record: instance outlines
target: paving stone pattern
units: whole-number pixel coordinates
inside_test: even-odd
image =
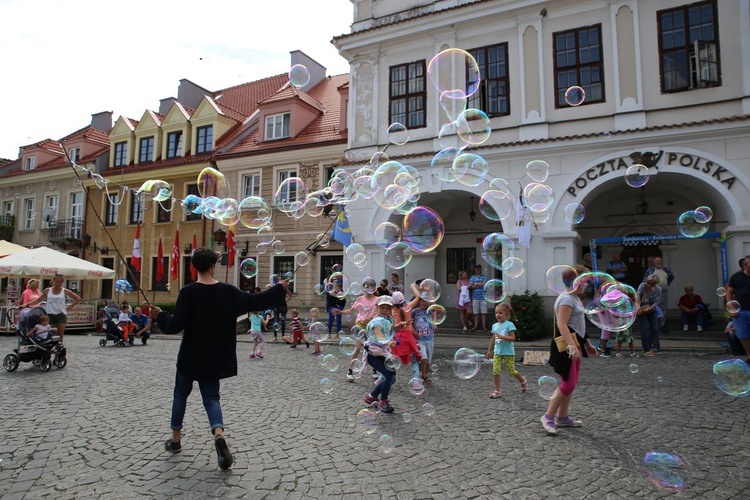
[[[659,489],[642,473],[643,454],[652,450],[678,454],[687,464],[689,487],[678,498],[737,498],[748,494],[750,398],[732,399],[713,387],[711,365],[726,357],[714,343],[704,349],[663,352],[653,358],[585,359],[580,385],[575,393],[571,413],[585,421],[582,428],[562,429],[557,437],[544,434],[539,419],[547,405],[534,391],[539,376],[552,374],[550,367],[516,365],[530,381],[530,392],[522,395],[518,382],[502,374],[502,398],[489,400],[492,384],[491,365],[484,364],[475,379],[462,380],[453,375],[449,360],[458,345],[473,345],[480,353],[487,352],[484,336],[436,343],[437,372],[424,394],[416,398],[407,390],[408,370],[401,368],[391,399],[396,413],[378,415],[378,430],[368,435],[348,421],[365,407],[362,399],[373,383],[369,373],[352,384],[345,380],[345,358],[334,345],[324,345],[324,352],[336,354],[342,367],[332,374],[323,369],[309,350],[268,343],[264,360],[247,360],[250,343],[241,342],[239,376],[222,382],[222,403],[229,444],[237,461],[230,471],[219,470],[197,384],[189,401],[181,453],[173,456],[162,448],[167,439],[178,338],[163,336],[130,348],[98,347],[98,337],[68,335],[69,366],[46,373],[26,362],[14,373],[0,372],[2,419],[0,423],[0,495],[3,499],[40,498],[397,498],[401,499],[444,498],[660,498],[673,494]],[[378,438],[385,433],[393,437],[395,448],[388,454],[378,451]],[[15,338],[1,337],[1,356],[13,350]],[[333,382],[333,393],[322,394],[319,381],[327,375]],[[435,406],[434,416],[426,416],[420,407],[427,401]],[[639,366],[635,375],[628,368],[633,362]],[[413,415],[411,422],[404,422],[403,412]]]

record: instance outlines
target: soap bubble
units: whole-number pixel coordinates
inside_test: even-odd
[[[149,196],[155,201],[162,202],[172,199],[172,187],[168,182],[161,180],[146,180],[135,193],[137,194],[144,193]]]
[[[344,255],[349,262],[355,263],[355,259],[357,255],[365,253],[365,249],[361,244],[357,243],[352,243],[345,248]]]
[[[384,454],[388,454],[392,452],[394,448],[394,441],[392,436],[385,434],[378,439],[378,451]]]
[[[442,151],[449,148],[458,149],[465,149],[469,144],[458,135],[457,124],[454,120],[453,122],[442,125],[438,133],[438,143]]]
[[[510,254],[515,248],[515,244],[505,233],[491,233],[485,237],[482,244],[483,248],[482,256],[487,263],[494,268],[499,270],[503,270],[503,261],[505,260],[503,256],[503,250],[506,249]]]
[[[410,393],[415,396],[419,396],[424,393],[425,388],[424,383],[418,378],[413,378],[408,381],[408,385]]]
[[[444,236],[445,228],[442,220],[438,214],[428,207],[418,206],[411,210],[404,216],[403,225],[403,242],[413,251],[417,253],[425,253],[433,251],[440,243]]]
[[[545,400],[551,400],[554,396],[555,392],[558,388],[559,384],[558,380],[554,377],[550,376],[543,376],[538,379],[538,392],[540,397]]]
[[[456,173],[456,181],[466,186],[475,187],[480,185],[484,182],[489,171],[489,165],[485,159],[478,155],[465,153],[459,156],[454,161],[454,169]]]
[[[279,240],[275,240],[272,244],[272,249],[276,255],[281,255],[285,252],[286,248],[284,243],[283,242]]]
[[[411,249],[403,242],[396,242],[389,246],[385,251],[385,262],[388,267],[394,269],[403,269],[411,261],[413,254]]]
[[[356,424],[359,429],[368,434],[372,434],[377,430],[378,416],[369,409],[363,409],[358,412],[356,420]]]
[[[354,338],[346,336],[340,339],[339,344],[339,351],[346,356],[350,356],[355,353],[356,348],[356,344]]]
[[[697,208],[696,207],[695,211],[695,218],[698,223],[706,223],[710,221],[713,217],[713,212],[711,208],[707,206],[701,206]]]
[[[383,222],[377,226],[374,232],[374,240],[377,245],[383,248],[387,248],[394,243],[400,240],[401,232],[401,228],[397,225],[391,222]]]
[[[232,198],[224,198],[217,204],[216,219],[220,224],[227,226],[235,226],[240,220],[240,214],[238,208],[238,202]]]
[[[321,296],[325,294],[326,293],[325,288],[323,284],[318,283],[314,286],[313,291],[316,295]]]
[[[325,394],[330,394],[333,390],[333,383],[330,379],[326,378],[322,378],[320,381],[320,388],[322,393]]]
[[[362,285],[363,292],[369,295],[375,294],[377,290],[377,284],[374,278],[368,276],[363,280]]]
[[[525,204],[532,212],[543,212],[549,208],[554,201],[554,192],[552,188],[546,184],[536,183],[530,183],[525,186],[523,193]]]
[[[247,228],[256,230],[270,223],[271,212],[270,208],[263,198],[252,196],[244,198],[238,205],[239,219],[240,224]]]
[[[636,188],[640,188],[646,185],[649,180],[650,176],[648,168],[641,164],[634,164],[627,168],[624,178],[626,183],[631,187]]]
[[[455,352],[452,365],[454,373],[459,379],[467,380],[476,376],[479,372],[483,358],[473,349],[464,347],[459,349]]]
[[[515,203],[508,193],[497,190],[488,190],[483,193],[479,201],[479,210],[488,220],[495,221],[505,220],[512,213]]]
[[[351,282],[349,292],[350,295],[354,295],[357,296],[362,294],[363,293],[363,289],[361,284],[360,283],[355,281],[356,282]]]
[[[482,144],[488,140],[492,129],[489,117],[482,110],[470,108],[462,112],[456,120],[457,134],[462,140],[470,144],[475,145]]]
[[[186,215],[193,214],[200,214],[201,210],[202,202],[203,202],[202,198],[194,194],[188,194],[182,203],[182,207],[183,211]]]
[[[411,422],[412,418],[411,414],[408,412],[404,412],[402,415],[402,416],[404,423],[407,423]]]
[[[505,275],[506,275],[512,278],[517,278],[521,276],[525,270],[525,265],[524,261],[520,258],[511,256],[503,260],[501,267]]]
[[[585,216],[585,209],[582,204],[573,202],[566,205],[564,209],[565,218],[566,222],[573,224],[578,224],[582,222]]]
[[[565,95],[565,101],[568,105],[573,106],[579,106],[584,102],[585,98],[585,92],[583,88],[579,86],[571,86],[566,90]]]
[[[428,302],[435,302],[440,298],[441,294],[441,287],[439,283],[432,279],[428,278],[423,280],[419,285],[419,297]]]
[[[308,68],[301,64],[294,64],[290,69],[289,74],[289,78],[291,85],[297,88],[301,88],[307,86],[310,80],[310,74]]]
[[[707,222],[698,222],[695,211],[690,210],[683,213],[678,217],[677,226],[680,233],[687,238],[698,238],[704,235],[708,230],[709,226]]]
[[[445,112],[450,121],[455,121],[458,117],[467,107],[467,99],[464,90],[458,90],[456,91],[446,91],[441,93],[439,99],[441,107]]]
[[[633,363],[634,364],[630,364],[629,369],[630,373],[635,374],[638,372],[639,368],[637,364]]]
[[[311,340],[322,342],[328,338],[328,330],[327,325],[322,322],[316,321],[311,324],[308,328],[309,336]]]
[[[549,165],[546,161],[542,160],[533,160],[528,162],[526,166],[526,173],[534,182],[538,183],[542,183],[546,181],[549,175]]]
[[[286,213],[291,213],[296,211],[303,207],[302,200],[305,200],[307,196],[307,188],[303,180],[298,177],[289,177],[280,183],[274,195],[273,202],[274,206],[279,210]]]
[[[743,359],[731,359],[718,362],[713,365],[714,383],[721,391],[730,396],[737,397],[744,397],[750,395],[750,367]]]
[[[303,267],[307,265],[311,262],[310,254],[306,251],[300,251],[295,254],[295,264],[300,267]]]
[[[339,366],[339,362],[335,355],[331,354],[326,354],[323,358],[322,366],[330,372],[334,372],[338,370]]]
[[[577,273],[573,267],[568,265],[561,264],[552,266],[548,269],[545,275],[545,284],[549,289],[558,294],[565,291],[565,286],[564,279],[568,279],[570,286],[577,276]]]
[[[644,457],[643,464],[644,472],[658,488],[669,491],[678,492],[685,490],[688,486],[688,475],[686,464],[679,456],[663,452],[649,451]]]
[[[510,195],[510,190],[509,185],[507,180],[502,178],[494,178],[489,181],[488,185],[490,190],[495,190],[500,191],[506,194],[506,195]]]
[[[477,62],[471,54],[464,50],[456,48],[450,48],[440,52],[430,60],[427,69],[427,75],[430,82],[438,91],[439,96],[448,91],[453,97],[463,96],[468,97],[474,94],[479,88],[481,72]]]
[[[205,167],[199,174],[197,181],[197,185],[200,196],[204,198],[204,199],[209,196],[214,196],[218,198],[223,198],[227,197],[229,193],[230,185],[224,174],[217,170],[211,167]]]
[[[381,316],[377,316],[370,320],[367,326],[367,340],[383,344],[384,344],[392,340],[394,335],[393,328],[393,324],[387,319]]]
[[[447,317],[447,313],[445,307],[439,304],[431,304],[427,309],[427,320],[430,324],[435,325],[439,325],[443,323]]]
[[[240,271],[243,276],[248,279],[252,278],[256,276],[258,271],[257,264],[255,260],[251,258],[247,258],[242,260],[240,264]]]
[[[453,167],[454,160],[463,152],[460,148],[450,147],[443,149],[434,156],[431,161],[431,166],[433,169],[433,175],[439,180],[446,182],[453,182],[457,179]]]
[[[399,145],[405,145],[409,140],[409,133],[407,129],[402,123],[394,122],[388,127],[387,132],[388,139],[391,144]]]
[[[506,289],[502,280],[498,279],[492,279],[487,281],[484,285],[483,290],[487,301],[493,304],[501,303],[507,296]]]
[[[257,234],[259,242],[264,244],[269,245],[274,241],[276,235],[274,229],[270,226],[264,226],[258,229]]]
[[[726,289],[723,287],[718,287],[716,290],[716,295],[720,297],[724,297],[726,294]]]
[[[422,410],[425,414],[426,416],[430,417],[434,415],[435,411],[435,410],[434,406],[430,403],[424,403],[422,406]]]
[[[326,292],[337,298],[344,298],[349,291],[350,287],[350,280],[343,272],[333,272],[330,276],[326,285]]]
[[[728,313],[732,314],[736,314],[740,312],[741,308],[741,307],[738,301],[734,300],[730,301],[728,301],[725,306]]]

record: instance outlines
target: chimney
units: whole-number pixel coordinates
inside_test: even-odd
[[[307,68],[310,75],[310,80],[308,84],[300,89],[306,92],[308,91],[326,78],[326,68],[300,50],[295,50],[290,52],[291,56],[291,63],[290,67],[299,64],[303,65]]]
[[[94,129],[101,131],[107,134],[111,132],[113,125],[112,116],[113,118],[113,111],[105,111],[94,114],[92,114],[91,125]]]
[[[158,112],[162,115],[167,115],[171,107],[178,100],[174,97],[169,97],[160,100],[160,104]]]

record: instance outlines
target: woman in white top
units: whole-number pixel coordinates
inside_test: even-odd
[[[41,296],[28,304],[30,306],[34,305],[43,301],[47,302],[45,308],[47,314],[50,320],[50,325],[56,327],[62,345],[64,332],[67,324],[67,311],[66,298],[70,298],[73,301],[68,305],[72,307],[82,300],[77,294],[63,287],[64,275],[56,274],[52,281],[52,286],[47,288],[42,292]]]

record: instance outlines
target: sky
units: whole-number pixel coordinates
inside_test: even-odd
[[[290,51],[300,50],[326,67],[329,76],[349,72],[348,64],[330,42],[332,38],[350,31],[353,8],[350,0],[285,0],[281,1],[233,0],[131,0],[115,3],[96,0],[0,0],[0,18],[4,27],[0,30],[0,93],[3,97],[0,115],[0,158],[17,159],[19,148],[49,138],[57,140],[90,124],[92,114],[112,110],[114,121],[121,115],[139,119],[146,109],[158,110],[160,99],[176,96],[179,80],[186,78],[208,90],[217,90],[286,72],[290,69]]]

